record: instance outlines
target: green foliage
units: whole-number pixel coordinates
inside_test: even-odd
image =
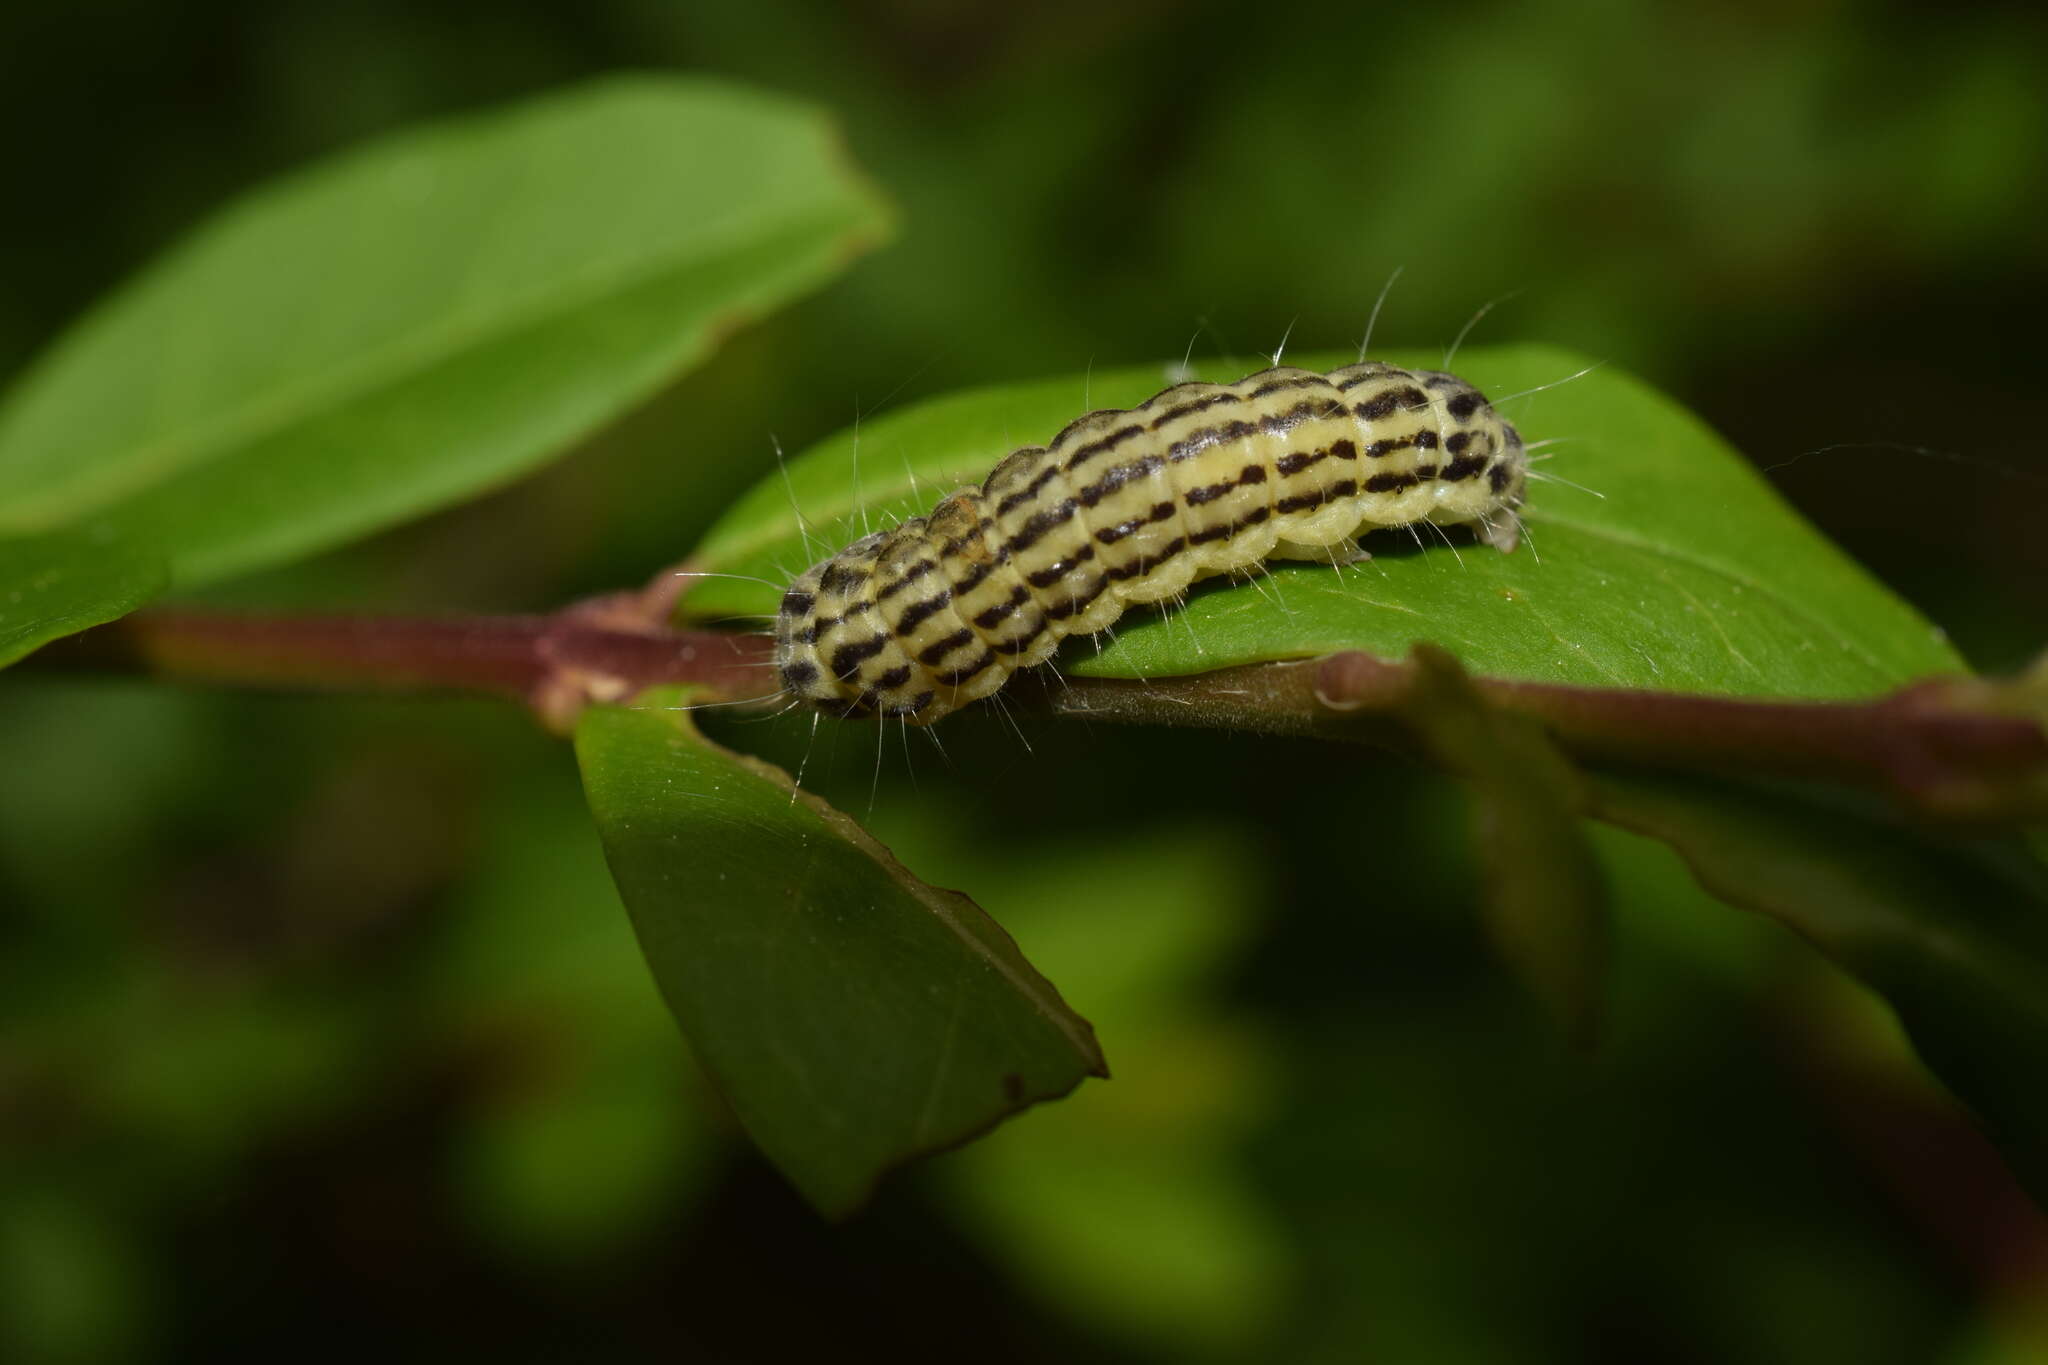
[[[1027,1104],[1066,1094],[1087,1074],[1106,1075],[1091,1029],[1023,958],[1007,934],[965,896],[921,884],[852,821],[794,787],[785,773],[704,742],[681,709],[662,710],[659,692],[640,708],[594,708],[578,726],[578,758],[609,863],[657,981],[700,1058],[756,1141],[821,1210],[843,1214],[865,1199],[882,1170],[966,1139]]]
[[[1916,676],[1961,666],[1939,633],[1799,518],[1736,452],[1681,407],[1609,365],[1572,380],[1590,361],[1550,347],[1462,350],[1456,369],[1501,401],[1528,441],[1562,440],[1557,457],[1538,466],[1569,482],[1533,483],[1527,512],[1530,544],[1510,555],[1383,533],[1365,542],[1378,558],[1354,569],[1279,564],[1265,578],[1199,587],[1183,611],[1130,613],[1099,651],[1079,641],[1061,665],[1082,676],[1155,677],[1354,648],[1397,659],[1419,640],[1443,644],[1475,672],[1533,680],[1772,696],[1849,697],[1879,694]],[[704,568],[782,580],[884,519],[921,513],[948,490],[979,480],[1016,445],[1044,441],[1090,407],[1134,405],[1165,385],[1165,365],[968,391],[881,416],[829,439],[791,462],[787,481],[768,476],[709,532],[693,558]],[[773,611],[772,589],[707,579],[683,603],[694,614]],[[1233,380],[1264,362],[1200,364],[1195,378]],[[1327,369],[1352,357],[1320,353],[1292,362]],[[1393,362],[1434,366],[1442,356],[1393,352]]]
[[[1498,395],[1530,441],[1566,437],[1570,483],[1537,482],[1525,512],[1534,548],[1510,555],[1428,541],[1350,569],[1287,564],[1245,584],[1198,587],[1182,611],[1129,613],[1105,647],[1072,641],[1062,664],[1072,675],[1150,678],[1355,649],[1393,658],[1420,641],[1442,645],[1475,671],[1535,681],[1790,697],[1863,697],[1961,666],[1940,633],[1803,522],[1735,453],[1682,408],[1607,366],[1549,391],[1545,387],[1588,368],[1579,357],[1537,347],[1465,353],[1459,370]],[[775,580],[885,521],[919,513],[953,487],[978,481],[1016,443],[1046,440],[1088,404],[1130,406],[1162,384],[1163,366],[981,390],[929,401],[826,440],[759,485],[708,533],[692,562],[720,572]],[[1601,886],[1575,817],[1584,807],[1573,770],[1528,726],[1461,694],[1452,669],[1402,715],[1435,758],[1469,784],[1479,849],[1490,870],[1489,923],[1499,950],[1570,1029],[1586,1037],[1601,1007]],[[2048,1031],[2024,1003],[2048,991],[2033,936],[2048,896],[2018,884],[2000,893],[2014,906],[1983,923],[1984,950],[1942,965],[1955,975],[1931,993],[1915,975],[1873,970],[1866,935],[1809,934],[1905,1013],[1928,1061],[1995,1119],[2023,1167],[2045,1160],[2048,1123],[2025,1098],[2036,1060],[2048,1055]],[[1865,916],[1853,877],[1835,884],[1784,857],[1740,862],[1746,878],[1730,890],[1703,869],[1708,885],[1734,903],[1771,909],[1807,929],[1799,914]],[[775,609],[774,587],[730,578],[701,580],[681,609],[705,617]],[[1650,829],[1696,862],[1727,858],[1720,828],[1678,818]],[[1941,884],[1944,873],[1929,851],[1865,835],[1899,861],[1900,886]],[[1921,933],[1951,914],[1948,903],[1921,905],[1908,921]],[[1246,366],[1202,368],[1200,378],[1238,378]],[[1345,357],[1313,356],[1301,363],[1327,369]],[[2027,978],[2015,986],[2003,977],[2016,964]],[[2008,1048],[1988,1018],[2013,1031]]]
[[[913,865],[975,890],[1109,1041],[1120,1075],[970,1146],[830,1240],[716,1161],[723,1114],[699,1102],[559,757],[508,714],[61,687],[19,676],[0,707],[0,879],[7,991],[0,1208],[0,1353],[56,1360],[299,1348],[308,1306],[351,1348],[459,1323],[514,1360],[604,1327],[749,1359],[882,1347],[907,1360],[960,1316],[1020,1358],[1085,1359],[1098,1331],[1172,1359],[1548,1361],[1619,1355],[1918,1362],[1982,1343],[2025,1282],[1979,1291],[1916,1231],[1934,1193],[1944,1231],[2025,1240],[2010,1204],[1970,1223],[1968,1152],[1897,1198],[1811,1076],[1837,1023],[1788,924],[1893,1000],[1932,1059],[2038,1176],[2038,899],[2024,865],[1776,795],[1597,773],[1603,798],[1669,844],[1593,828],[1618,914],[1608,1051],[1568,1062],[1477,958],[1464,812],[1445,783],[1353,754],[1245,738],[1039,727],[1032,757],[984,717],[947,724],[960,765],[916,796],[884,769],[874,819]],[[1076,25],[1066,11],[599,5],[444,15],[398,6],[170,13],[124,0],[108,11],[29,5],[0,23],[10,51],[75,26],[76,50],[14,71],[17,185],[0,355],[17,356],[201,203],[334,142],[614,65],[709,67],[828,99],[917,223],[917,238],[526,493],[351,560],[420,601],[529,606],[628,581],[675,557],[716,496],[674,468],[759,472],[771,429],[798,443],[891,396],[1178,349],[1197,310],[1243,342],[1352,335],[1393,262],[1409,263],[1381,333],[1440,340],[1481,297],[1529,288],[1477,335],[1553,336],[1657,378],[1766,463],[1866,436],[1983,449],[2026,431],[2035,309],[2010,284],[2039,254],[2038,17],[1895,11],[1483,6],[1462,14],[1356,9],[1313,16],[1323,40],[1203,5]],[[619,79],[380,143],[249,197],[105,304],[0,399],[0,664],[160,590],[294,561],[536,470],[882,231],[880,209],[804,106],[703,81]],[[1136,617],[1078,671],[1147,676],[1356,644],[1390,656],[1439,641],[1479,672],[1762,694],[1865,695],[1956,660],[1925,624],[1796,519],[1695,419],[1611,368],[1515,405],[1556,458],[1532,508],[1533,555],[1390,544],[1341,578],[1308,565],[1197,593],[1185,618]],[[1780,475],[1986,662],[2036,646],[2035,500],[1931,466],[1832,453]],[[1137,401],[1165,379],[1156,367],[942,398],[863,422],[858,488],[842,435],[793,470],[800,504],[847,537],[860,504],[911,511],[1090,406]],[[679,760],[741,780],[672,717],[594,714],[634,862],[628,896],[673,930],[716,900],[649,830],[693,837]],[[811,558],[771,478],[705,548],[775,578]],[[1560,379],[1584,362],[1551,348],[1468,348],[1457,363],[1498,395]],[[1051,1345],[984,1308],[993,1268],[1060,1322]],[[1857,1015],[1881,1098],[1918,1093],[1910,1061]],[[852,879],[898,900],[910,883],[848,833]],[[705,613],[770,600],[705,585]],[[1673,847],[1695,864],[1741,917],[1688,883]],[[766,748],[804,743],[767,725],[735,732]],[[435,1219],[452,1182],[464,1239]]]
[[[557,455],[697,362],[733,328],[819,283],[887,233],[887,211],[834,144],[829,123],[808,107],[723,83],[669,78],[621,78],[388,139],[261,189],[218,215],[76,326],[15,385],[0,407],[0,535],[92,524],[163,552],[186,587],[300,557],[496,486]]]
[[[60,533],[16,539],[0,539],[0,667],[18,660],[47,642],[120,617],[152,598],[163,586],[167,572],[159,559],[136,551],[114,536],[95,533]]]

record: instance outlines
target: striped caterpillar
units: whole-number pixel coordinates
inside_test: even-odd
[[[1175,598],[1196,578],[1246,569],[1269,559],[1363,559],[1352,536],[1383,527],[1472,524],[1481,540],[1507,552],[1517,544],[1528,460],[1521,438],[1472,385],[1452,375],[1366,362],[1319,374],[1292,367],[1271,367],[1232,384],[1178,383],[1133,409],[1093,411],[1068,425],[1046,446],[1021,448],[1000,461],[981,486],[951,493],[925,515],[865,536],[799,575],[780,599],[775,662],[787,692],[828,716],[892,716],[922,726],[999,690],[1014,671],[1044,662],[1068,635],[1103,631],[1130,605]]]

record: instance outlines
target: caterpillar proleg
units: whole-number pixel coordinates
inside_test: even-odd
[[[1252,568],[1267,560],[1361,558],[1354,536],[1385,527],[1471,525],[1481,540],[1507,552],[1517,543],[1529,459],[1521,438],[1472,385],[1450,374],[1365,362],[1322,374],[1276,365],[1231,384],[1177,383],[1135,408],[1094,411],[1072,422],[1047,445],[1022,448],[1001,460],[980,486],[950,493],[927,514],[863,536],[798,576],[782,597],[776,628],[777,672],[790,695],[833,717],[889,716],[922,726],[999,690],[1014,672],[1046,661],[1068,635],[1103,631],[1130,606],[1175,598],[1198,578]]]

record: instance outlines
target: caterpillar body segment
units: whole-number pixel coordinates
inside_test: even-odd
[[[1320,374],[1286,366],[1260,371],[1233,384],[1183,383],[1133,409],[1093,411],[1070,424],[1046,446],[1018,449],[1000,462],[979,488],[956,490],[926,514],[863,537],[800,575],[783,596],[776,629],[778,670],[790,694],[835,717],[882,715],[924,725],[1000,689],[1014,671],[1044,662],[1068,635],[1101,631],[1132,605],[1175,598],[1197,579],[1279,558],[1332,560],[1358,555],[1353,536],[1384,527],[1469,524],[1500,550],[1514,549],[1528,466],[1522,439],[1473,386],[1451,375],[1367,362]]]

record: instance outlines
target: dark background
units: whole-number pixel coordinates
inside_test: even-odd
[[[920,872],[976,893],[1102,1029],[1118,1079],[901,1180],[850,1227],[822,1228],[732,1136],[654,998],[580,809],[569,755],[515,714],[482,706],[219,696],[9,679],[0,716],[0,1354],[27,1359],[213,1358],[265,1349],[322,1357],[462,1336],[522,1359],[613,1343],[704,1358],[1426,1360],[2021,1360],[2048,1344],[2041,1233],[1989,1156],[1904,1059],[1889,1020],[1786,937],[1702,898],[1658,849],[1604,834],[1622,905],[1614,1029],[1594,1059],[1566,1056],[1479,949],[1456,796],[1409,768],[1222,736],[1032,734],[963,716],[947,748],[885,765],[871,820]],[[534,610],[639,579],[683,553],[728,497],[769,469],[770,433],[795,450],[867,410],[954,388],[1204,352],[1349,345],[1396,266],[1379,340],[1436,346],[1497,295],[1473,342],[1553,341],[1647,376],[1707,417],[1826,531],[1941,624],[1980,668],[2020,667],[2048,636],[2044,356],[2048,23],[2032,6],[1803,3],[1301,6],[872,3],[22,3],[0,11],[0,376],[219,202],[275,173],[374,134],[624,68],[710,70],[812,98],[839,111],[853,152],[903,207],[902,238],[543,475],[466,507],[219,596],[251,603]],[[861,812],[869,799],[865,740],[823,757],[816,781]],[[1045,813],[1057,774],[1091,764],[1089,805]],[[801,737],[761,726],[730,737],[793,759]]]

